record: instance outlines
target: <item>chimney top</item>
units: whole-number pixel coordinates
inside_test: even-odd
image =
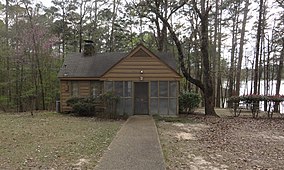
[[[83,54],[86,56],[91,56],[95,53],[94,46],[94,42],[91,40],[84,40],[85,44],[84,45],[84,49]]]
[[[95,43],[91,40],[85,40],[83,41],[87,44],[92,44]]]

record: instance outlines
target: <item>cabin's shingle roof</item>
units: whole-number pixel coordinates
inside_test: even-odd
[[[102,53],[96,54],[92,56],[85,56],[81,53],[76,53],[69,55],[65,58],[64,62],[58,74],[58,77],[67,77],[82,78],[86,77],[91,78],[99,78],[108,70],[122,59],[126,57],[127,57],[128,53],[114,52],[110,52],[112,53]],[[176,70],[176,62],[172,55],[168,53],[162,53],[158,52],[160,53],[155,53],[156,56],[173,69]]]

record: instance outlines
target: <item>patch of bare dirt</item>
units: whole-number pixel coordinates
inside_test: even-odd
[[[280,170],[284,169],[284,119],[267,119],[237,118],[221,118],[197,116],[192,116],[188,119],[193,119],[200,123],[173,123],[160,121],[158,124],[160,138],[167,164],[167,169],[190,169],[194,170],[221,169],[267,169]]]

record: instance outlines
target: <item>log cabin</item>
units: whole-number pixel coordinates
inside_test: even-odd
[[[85,44],[83,53],[75,53],[66,57],[58,74],[58,77],[60,81],[60,112],[67,112],[73,110],[66,103],[67,100],[72,97],[88,97],[92,96],[95,97],[107,92],[112,92],[120,97],[117,109],[118,114],[136,115],[141,114],[152,115],[157,114],[166,116],[167,115],[174,115],[178,114],[178,105],[179,87],[181,76],[177,71],[176,61],[173,56],[168,53],[159,52],[155,53],[146,48],[144,45],[140,44],[128,53],[118,52],[94,53],[92,42],[88,41]]]

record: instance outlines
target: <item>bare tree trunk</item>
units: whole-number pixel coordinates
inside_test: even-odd
[[[247,16],[247,15],[249,11],[248,6],[249,8],[249,0],[247,0],[245,1],[244,14],[242,23],[242,27],[240,41],[239,54],[237,66],[236,77],[236,95],[239,96],[240,94],[240,82],[241,84],[240,80],[242,67],[243,55],[244,40],[246,28]]]
[[[5,29],[6,33],[5,42],[7,52],[6,63],[7,74],[6,81],[8,83],[7,92],[8,97],[7,100],[7,105],[8,109],[9,109],[12,96],[11,98],[11,89],[10,82],[8,81],[12,80],[10,78],[10,57],[8,53],[9,45],[9,38],[8,34],[9,30],[9,0],[6,0],[5,11],[6,9],[5,14]]]
[[[80,54],[82,51],[82,47],[83,37],[82,38],[83,30],[83,20],[86,14],[87,10],[86,8],[87,2],[86,0],[81,0],[80,5],[80,14],[79,29],[79,50]]]
[[[256,46],[255,63],[254,80],[254,92],[252,93],[257,94],[258,94],[259,91],[258,86],[259,70],[259,59],[260,43],[261,30],[262,22],[262,18],[263,4],[263,0],[260,0],[259,11],[258,25],[257,29],[256,42]]]
[[[82,29],[83,25],[83,16],[84,18],[83,14],[83,10],[82,12],[83,8],[83,0],[80,5],[80,14],[79,29],[79,51],[81,54],[82,50],[82,37],[83,29],[82,31],[83,27]]]
[[[40,64],[39,53],[40,52],[38,46],[35,36],[36,33],[33,33],[32,36],[34,52],[32,53],[34,54],[37,66],[36,67],[38,72],[40,85],[41,100],[42,104],[42,109],[44,110],[46,109],[45,102],[45,95],[43,81],[42,69]],[[33,31],[35,31],[35,29],[33,21],[32,14],[31,15],[28,5],[29,4],[25,4],[26,11],[29,18],[30,26]]]
[[[217,61],[219,56],[217,54],[217,42],[218,36],[219,20],[219,0],[215,0],[215,14],[214,23],[215,21],[214,26],[214,36],[213,45],[214,43],[213,52],[213,56],[212,54],[213,61],[213,65],[212,63],[213,69],[213,73],[212,78],[214,82],[213,84],[215,85],[219,83],[216,82],[218,81],[216,72],[217,72]],[[216,105],[214,106],[218,107],[220,107],[220,105],[218,106],[217,103],[218,100],[221,100],[217,98],[215,99],[215,103]],[[217,90],[215,90],[219,87],[214,86],[214,96],[216,96],[216,94]]]
[[[277,72],[276,83],[276,91],[275,95],[278,96],[280,95],[281,80],[282,78],[284,63],[284,38],[281,39],[282,43],[282,47],[281,54],[279,60],[279,64]],[[275,102],[274,109],[275,112],[279,112],[279,102]]]
[[[97,43],[98,45],[97,38],[98,40],[97,35],[97,30],[98,14],[98,2],[96,1],[94,1],[94,5],[95,4],[93,12],[94,12],[94,17],[91,17],[89,18],[94,20],[90,22],[93,22],[93,30],[92,30],[93,32],[92,37],[94,41],[95,52],[96,52],[100,49],[98,49],[98,46]],[[89,37],[90,37],[91,40],[91,33]]]
[[[236,3],[238,2],[234,2],[234,10],[233,23],[232,38],[232,42],[231,57],[230,62],[229,79],[229,84],[228,97],[230,97],[237,94],[234,93],[235,77],[235,59],[237,42],[238,26],[238,22],[239,4]],[[229,107],[231,107],[230,104],[232,103],[228,103]]]
[[[113,0],[112,18],[111,25],[110,41],[109,46],[110,44],[110,48],[109,51],[112,52],[114,51],[114,30],[115,24],[114,26],[115,22],[117,13],[117,4],[120,2],[117,0]]]
[[[62,51],[63,55],[62,56],[64,61],[65,55],[65,8],[63,4],[62,11]]]
[[[218,48],[217,67],[218,67],[217,74],[217,83],[216,88],[217,86],[216,95],[216,106],[219,107],[221,106],[221,99],[223,86],[222,88],[221,70],[221,49],[222,37],[221,35],[222,31],[222,27],[221,23],[219,23],[218,28],[218,33],[219,31],[218,38]],[[222,10],[220,11],[220,15],[218,21],[219,22],[221,22],[222,14]],[[222,7],[223,1],[221,0],[221,4],[220,4]]]

